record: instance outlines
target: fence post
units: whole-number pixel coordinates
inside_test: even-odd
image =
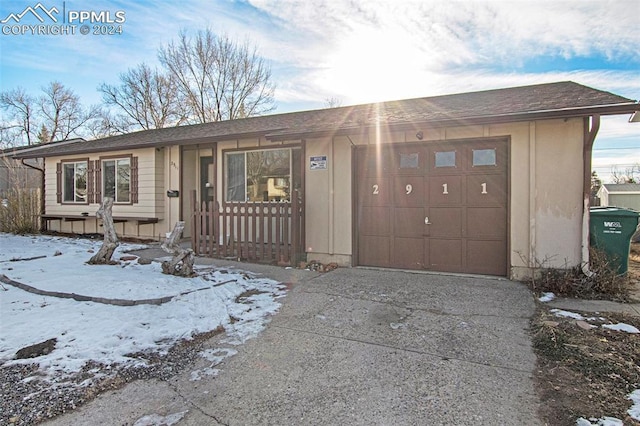
[[[298,207],[299,203],[298,196],[298,192],[299,191],[295,190],[291,195],[291,253],[291,262],[292,266],[296,267],[299,260],[298,257],[298,252],[299,248],[298,246],[300,234],[299,229]]]
[[[192,216],[191,237],[192,247],[196,255],[200,255],[199,248],[199,238],[198,219],[197,221],[198,213],[198,205],[196,197],[196,191],[191,189],[190,194],[190,200],[193,211]]]

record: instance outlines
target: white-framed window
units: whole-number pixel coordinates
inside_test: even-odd
[[[62,201],[65,203],[87,203],[88,187],[88,161],[78,161],[76,162],[66,162],[62,164]]]
[[[248,201],[289,201],[290,197],[292,177],[292,148],[287,148],[225,153],[225,201],[243,202]]]
[[[131,158],[123,158],[119,159],[106,159],[102,160],[102,197],[112,197],[115,203],[131,203]]]

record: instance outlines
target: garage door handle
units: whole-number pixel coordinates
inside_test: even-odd
[[[424,221],[425,225],[430,225],[433,223],[429,222],[429,218],[427,217],[426,216]]]

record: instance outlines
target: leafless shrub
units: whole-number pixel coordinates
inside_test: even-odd
[[[39,229],[40,201],[40,189],[28,189],[14,188],[0,192],[0,232],[7,232],[17,234],[37,233]]]
[[[592,299],[602,299],[622,301],[630,301],[631,281],[628,275],[618,275],[617,267],[606,253],[592,247],[590,251],[590,270],[594,273],[590,276],[585,275],[580,267],[564,268],[548,268],[548,260],[534,261],[532,269],[532,277],[528,282],[531,289],[536,293],[545,292],[552,292],[559,296]]]

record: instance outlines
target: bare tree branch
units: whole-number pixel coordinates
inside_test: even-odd
[[[70,89],[65,88],[61,83],[55,81],[43,88],[43,94],[40,98],[40,108],[44,121],[42,125],[48,130],[49,140],[44,142],[49,142],[57,140],[65,140],[74,134],[89,121],[98,117],[99,111],[98,107],[91,107],[86,109],[81,105],[79,97]]]
[[[46,143],[56,140],[65,140],[82,134],[88,122],[98,117],[99,111],[98,107],[83,108],[78,97],[72,90],[65,88],[61,83],[53,81],[47,86],[42,88],[42,95],[37,98],[28,94],[21,88],[14,89],[0,93],[0,107],[7,113],[1,118],[0,135],[3,145],[32,145],[40,143]]]
[[[620,170],[617,166],[613,166],[611,172],[611,179],[614,183],[618,184],[627,183],[640,183],[640,162],[630,167],[626,167],[625,170]]]
[[[159,50],[159,60],[163,65],[175,78],[186,105],[189,107],[190,121],[200,123],[248,117],[262,114],[274,110],[274,85],[271,81],[271,71],[264,59],[259,56],[255,47],[251,47],[249,43],[240,44],[225,36],[217,36],[210,30],[197,32],[195,37],[191,38],[183,30],[177,42],[173,41]]]
[[[35,128],[33,125],[35,120],[35,98],[27,94],[23,88],[19,87],[12,90],[0,93],[0,107],[7,112],[10,123],[3,124],[3,129],[13,128],[18,131],[13,133],[13,137],[18,138],[22,137],[26,138],[27,145],[31,145],[36,139],[36,135],[33,133]],[[6,133],[4,137],[8,136]]]
[[[186,114],[180,101],[177,83],[173,74],[169,73],[164,74],[156,69],[152,69],[147,65],[143,63],[136,68],[132,68],[120,75],[120,82],[118,86],[103,84],[97,89],[102,93],[104,103],[109,106],[114,106],[119,113],[112,121],[118,122],[118,127],[129,130],[133,128],[150,129],[179,125],[186,121]]]

